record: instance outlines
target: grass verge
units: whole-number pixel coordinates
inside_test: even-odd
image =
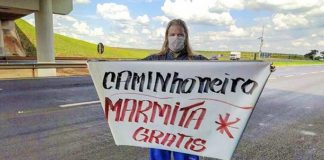
[[[304,60],[293,60],[289,61],[285,60],[281,60],[283,61],[273,61],[273,64],[278,67],[294,66],[300,66],[315,65],[324,65],[324,61],[320,61]]]

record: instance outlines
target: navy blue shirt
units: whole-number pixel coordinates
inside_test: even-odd
[[[146,60],[208,60],[207,58],[201,55],[194,55],[189,57],[185,52],[180,52],[178,56],[174,58],[173,53],[169,51],[169,52],[165,53],[167,54],[162,55],[154,54],[149,56],[143,59]]]
[[[163,55],[154,54],[146,57],[144,60],[154,61],[155,60],[207,60],[207,58],[201,55],[194,55],[189,57],[186,53],[186,52],[181,51],[177,57],[174,57],[172,51],[171,53],[170,51]],[[153,160],[158,160],[169,159],[171,156],[171,151],[159,149],[150,148],[150,159]],[[186,153],[174,152],[174,159],[188,159],[199,160],[199,156],[187,154]]]

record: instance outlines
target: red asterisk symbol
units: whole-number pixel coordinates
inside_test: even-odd
[[[220,125],[216,130],[223,134],[224,132],[225,130],[225,132],[229,137],[229,138],[233,139],[234,138],[230,131],[229,132],[229,128],[227,127],[229,127],[233,128],[238,129],[237,127],[230,126],[238,122],[239,121],[241,120],[238,118],[235,119],[237,120],[230,122],[228,122],[230,114],[228,113],[225,114],[227,115],[223,118],[221,114],[219,114],[219,122],[217,121],[214,122]]]

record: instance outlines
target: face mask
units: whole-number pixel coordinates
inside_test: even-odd
[[[168,36],[168,43],[169,41],[168,45],[169,49],[173,51],[173,52],[177,52],[183,49],[184,47],[185,37],[179,36]]]

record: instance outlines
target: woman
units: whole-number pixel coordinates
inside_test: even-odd
[[[144,59],[147,60],[206,60],[208,59],[200,55],[194,55],[192,51],[190,46],[189,41],[188,29],[184,21],[180,19],[174,19],[169,22],[166,29],[164,42],[161,50],[158,54],[154,54],[149,56]]]
[[[154,54],[149,56],[144,59],[146,60],[208,60],[204,56],[198,55],[194,55],[191,49],[189,42],[188,29],[184,21],[180,19],[174,19],[168,23],[165,34],[165,39],[161,50],[158,54]],[[171,151],[159,149],[155,149],[151,148],[150,151],[150,160],[171,160]],[[174,160],[199,160],[199,157],[195,155],[185,154],[186,153],[173,152]]]

